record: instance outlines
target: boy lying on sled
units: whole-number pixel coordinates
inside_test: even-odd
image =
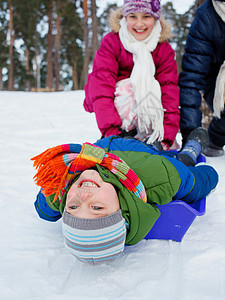
[[[146,236],[153,226],[160,214],[159,210],[156,205],[162,205],[178,199],[191,204],[207,196],[216,186],[218,182],[218,175],[214,168],[205,164],[195,165],[198,157],[201,153],[201,146],[205,131],[201,128],[197,128],[179,154],[174,153],[172,158],[166,151],[161,152],[153,147],[135,139],[124,138],[113,136],[101,139],[94,144],[87,143],[81,144],[66,144],[51,148],[33,158],[37,172],[34,178],[37,185],[41,187],[35,203],[35,207],[40,217],[49,221],[57,221],[62,215],[62,227],[67,250],[83,262],[94,264],[105,262],[115,259],[123,250],[125,244],[134,245]]]

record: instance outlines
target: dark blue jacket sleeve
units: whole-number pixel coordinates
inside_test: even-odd
[[[211,0],[206,0],[197,10],[193,21],[190,28],[185,47],[185,52],[182,59],[182,71],[179,78],[181,115],[180,128],[183,137],[187,137],[191,130],[197,127],[201,126],[202,114],[200,110],[201,102],[201,96],[200,91],[202,91],[205,99],[211,109],[212,109],[212,102],[214,91],[216,78],[220,67],[224,60],[224,47],[225,43],[224,34],[224,23],[214,10]]]
[[[45,220],[54,222],[61,218],[61,213],[50,208],[47,203],[46,200],[45,196],[42,194],[41,189],[37,196],[36,200],[34,204],[36,210],[40,218],[44,219]]]

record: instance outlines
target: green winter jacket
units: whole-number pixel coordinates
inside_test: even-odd
[[[151,229],[160,215],[160,212],[156,205],[157,204],[161,205],[171,202],[173,197],[177,192],[181,184],[181,180],[178,171],[172,163],[164,157],[150,153],[149,147],[145,146],[141,143],[142,147],[146,147],[144,150],[139,152],[125,149],[130,149],[129,139],[127,145],[123,142],[123,150],[109,150],[112,142],[115,149],[118,143],[118,149],[122,148],[120,143],[119,145],[118,139],[112,139],[106,148],[104,147],[105,151],[113,153],[125,161],[143,182],[147,196],[147,203],[145,203],[139,198],[131,192],[121,183],[117,177],[106,168],[99,165],[96,165],[100,175],[104,181],[113,184],[117,191],[123,216],[129,225],[129,228],[127,232],[126,243],[128,245],[132,245],[137,243],[145,237]],[[63,197],[61,203],[57,200],[53,205],[52,202],[54,195],[49,196],[46,200],[49,207],[56,211],[60,211],[62,215],[65,205],[67,191]]]

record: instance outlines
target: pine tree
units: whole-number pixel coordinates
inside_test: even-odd
[[[53,88],[53,75],[52,56],[52,49],[53,45],[52,36],[52,23],[53,5],[53,0],[49,0],[48,3],[48,25],[47,44],[47,75],[46,86],[49,91],[51,91]]]
[[[118,8],[116,4],[115,3],[113,4],[108,4],[107,6],[101,15],[100,14],[99,21],[99,28],[98,32],[100,37],[100,41],[102,40],[103,36],[111,30],[109,26],[108,20],[109,16],[112,12]]]
[[[94,58],[97,51],[99,47],[98,36],[98,20],[96,12],[97,12],[96,0],[91,0],[91,11],[92,27],[91,25],[92,33],[92,48],[91,46],[92,52],[92,57]]]
[[[89,39],[89,32],[88,19],[88,15],[89,11],[88,4],[87,0],[83,0],[83,4],[82,4],[84,16],[83,19],[83,25],[84,31],[83,29],[84,37],[84,43],[85,47],[84,56],[83,66],[82,75],[82,80],[81,85],[83,86],[86,84],[87,80],[89,65],[90,58]]]
[[[7,43],[7,38],[8,24],[6,16],[7,12],[7,2],[5,1],[1,1],[0,4],[0,90],[2,90],[4,89],[3,78],[3,68],[7,68],[7,62],[9,50]]]
[[[181,72],[182,57],[184,53],[184,49],[186,42],[187,35],[189,31],[190,26],[193,19],[194,13],[194,5],[190,7],[188,11],[183,14],[177,14],[173,6],[173,2],[167,2],[166,4],[162,6],[162,10],[164,18],[169,22],[172,27],[172,34],[173,36],[170,42],[172,47],[175,51],[176,56],[176,60],[178,68],[178,72]]]
[[[9,51],[9,57],[10,65],[9,63],[8,82],[8,90],[11,91],[13,90],[14,82],[13,77],[14,68],[13,57],[13,53],[15,36],[13,26],[13,5],[12,0],[10,0],[8,1],[9,9],[9,21],[8,25],[9,31],[10,40]]]
[[[55,89],[57,92],[60,88],[60,58],[61,40],[61,17],[60,12],[61,11],[57,10],[56,23],[56,27],[55,44],[55,50],[54,61],[55,79]]]
[[[82,77],[83,63],[83,55],[82,51],[83,45],[83,26],[81,18],[77,11],[77,8],[74,2],[68,1],[64,9],[61,20],[61,55],[63,76],[62,80],[64,85],[68,84],[72,79],[73,84],[71,89],[75,89],[81,88],[82,82],[81,75]]]
[[[24,75],[25,79],[25,89],[29,91],[34,84],[35,79],[32,60],[33,62],[35,55],[35,47],[38,39],[40,39],[40,34],[36,31],[36,27],[40,20],[40,14],[41,0],[32,0],[28,1],[24,0],[14,0],[15,8],[14,26],[15,32],[17,38],[23,41],[23,43],[20,48],[24,51],[25,55],[25,61],[24,63],[25,67],[25,71]]]

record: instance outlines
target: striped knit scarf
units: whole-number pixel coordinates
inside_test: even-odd
[[[34,161],[34,167],[39,170],[34,177],[36,184],[42,188],[45,196],[49,196],[55,193],[53,203],[58,199],[61,203],[61,198],[60,194],[63,196],[66,190],[76,176],[83,171],[93,167],[98,164],[107,168],[114,174],[115,174],[120,181],[128,190],[132,192],[138,197],[146,203],[147,199],[144,186],[140,179],[128,165],[124,161],[114,154],[106,152],[104,149],[89,143],[84,143],[82,146],[78,144],[66,144],[47,149],[47,150],[31,159]]]

